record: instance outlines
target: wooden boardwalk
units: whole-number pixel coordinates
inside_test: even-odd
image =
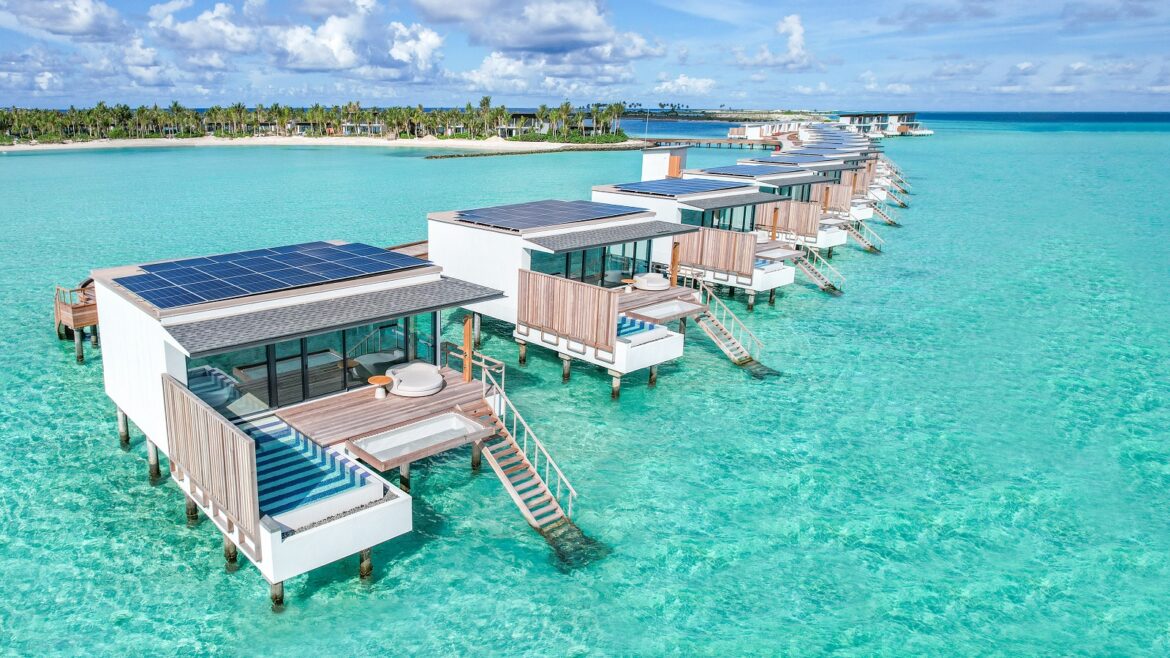
[[[441,371],[445,381],[444,389],[432,396],[409,398],[389,394],[383,399],[376,399],[372,388],[368,387],[278,410],[275,415],[316,443],[327,446],[372,435],[386,430],[447,412],[460,412],[480,405],[483,399],[482,383],[477,380],[465,384],[460,373],[444,366]]]

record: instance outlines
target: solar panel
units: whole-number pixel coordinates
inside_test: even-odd
[[[326,242],[313,242],[295,245],[149,264],[139,267],[144,273],[115,278],[115,282],[157,308],[164,309],[245,296],[330,281],[335,281],[388,272],[429,264],[424,260],[361,243],[336,245]]]
[[[467,210],[457,211],[457,217],[462,221],[481,225],[518,231],[523,229],[544,227],[607,218],[636,213],[646,212],[645,208],[640,208],[579,200],[575,201],[546,200],[533,202]]]
[[[730,165],[701,170],[705,172],[703,173],[753,177],[775,175],[796,172],[800,168],[762,165]]]
[[[751,186],[750,184],[733,181],[724,181],[708,179],[686,179],[674,178],[618,184],[614,186],[618,189],[630,192],[637,192],[669,196],[705,192]]]

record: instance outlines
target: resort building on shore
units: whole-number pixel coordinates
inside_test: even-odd
[[[462,347],[440,342],[441,312],[458,307],[491,303],[503,298],[500,290],[450,277],[431,262],[368,245],[331,240],[93,271],[93,285],[102,328],[105,391],[117,406],[120,438],[128,446],[130,420],[145,434],[152,478],[159,476],[159,452],[167,457],[170,475],[186,496],[189,520],[205,515],[223,534],[226,560],[234,564],[242,552],[269,582],[274,606],[283,603],[283,580],[358,553],[360,575],[371,575],[371,547],[411,531],[410,463],[471,444],[473,469],[485,456],[528,523],[547,535],[576,528],[569,522],[575,491],[505,395],[503,365],[471,350],[469,315]],[[399,469],[398,484],[385,479],[383,472]]]

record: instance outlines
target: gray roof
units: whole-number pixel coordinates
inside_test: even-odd
[[[786,187],[790,186],[814,184],[829,183],[834,182],[829,177],[818,174],[809,174],[800,176],[775,180],[768,183],[776,187]]]
[[[646,222],[628,223],[612,227],[527,238],[527,241],[550,250],[554,253],[570,252],[584,249],[625,243],[697,231],[698,227],[655,220]]]
[[[684,205],[701,210],[709,210],[742,206],[781,201],[785,199],[775,194],[757,192],[750,193],[712,197],[681,201]]]
[[[329,299],[168,326],[166,331],[191,355],[210,353],[228,349],[270,343],[375,322],[392,318],[444,309],[502,297],[503,292],[453,278],[444,277],[438,280],[372,292],[341,296]]]

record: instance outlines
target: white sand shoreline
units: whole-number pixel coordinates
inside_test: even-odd
[[[390,140],[381,138],[360,136],[348,137],[333,136],[319,137],[291,136],[273,136],[230,138],[207,136],[194,138],[108,139],[69,143],[0,145],[0,153],[37,152],[76,150],[166,147],[276,146],[347,146],[504,152],[519,152],[569,150],[599,150],[629,148],[638,141],[607,145],[576,144],[541,142],[518,142],[499,139],[481,140],[457,139],[404,139]]]

